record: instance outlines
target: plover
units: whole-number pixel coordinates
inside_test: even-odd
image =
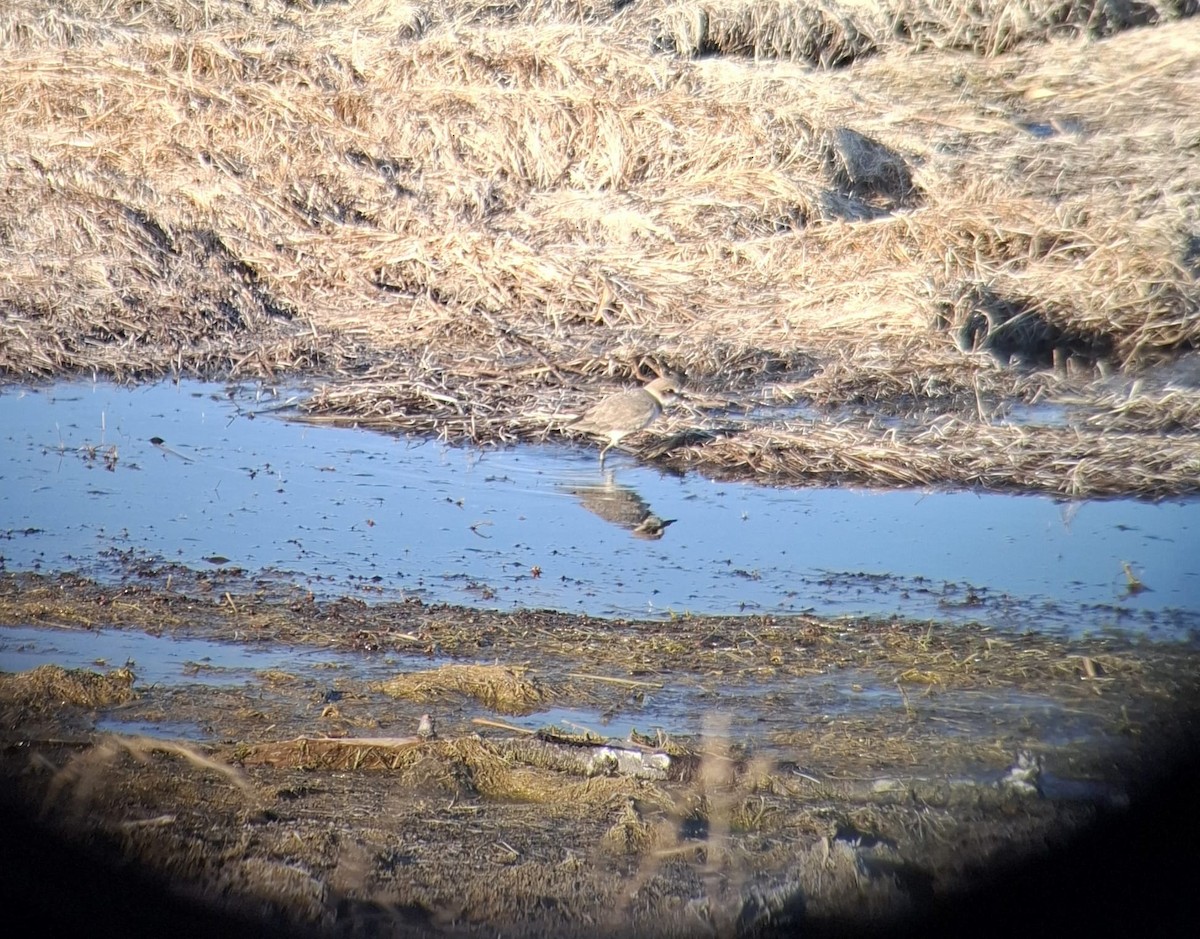
[[[609,440],[600,451],[601,468],[607,451],[625,437],[646,428],[662,414],[664,406],[676,400],[684,387],[683,379],[673,375],[665,375],[654,379],[642,387],[617,393],[599,402],[569,424],[571,428]]]

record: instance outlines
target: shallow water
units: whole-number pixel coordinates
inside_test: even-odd
[[[801,678],[738,681],[727,676],[679,675],[661,688],[640,687],[636,694],[616,695],[605,707],[550,706],[521,716],[500,716],[470,697],[429,706],[439,719],[465,728],[475,718],[534,731],[554,726],[568,733],[589,733],[611,739],[624,739],[633,731],[679,737],[705,733],[709,718],[720,715],[720,736],[738,740],[763,740],[773,731],[789,732],[798,724],[852,721],[886,713],[904,715],[907,721],[930,709],[936,710],[939,733],[968,739],[1018,726],[1050,745],[1063,746],[1095,740],[1101,723],[1085,709],[1071,709],[1052,696],[1002,689],[991,691],[941,690],[931,702],[863,671],[843,669]],[[136,674],[135,689],[169,692],[199,685],[209,689],[244,689],[253,698],[262,693],[267,677],[280,672],[304,683],[307,701],[335,700],[346,683],[383,681],[399,673],[433,668],[447,661],[429,656],[322,651],[240,644],[177,636],[154,636],[135,630],[0,626],[0,673],[23,672],[48,663],[71,669],[102,670],[127,666]],[[96,718],[97,731],[199,740],[217,737],[212,722],[226,719],[216,710],[204,706],[201,721],[180,720],[167,698],[151,696],[135,706],[112,708]]]
[[[329,667],[339,660],[334,656],[317,652],[266,648],[262,649],[198,639],[153,636],[140,632],[126,631],[0,626],[0,672],[21,672],[49,663],[65,668],[108,669],[129,665],[141,685],[174,685],[191,683],[215,686],[238,686],[251,679],[258,670],[279,670],[294,673]]]
[[[403,596],[495,608],[550,608],[602,616],[800,612],[975,620],[1000,626],[1072,632],[1113,628],[1176,636],[1200,626],[1200,499],[1155,503],[1133,500],[1062,503],[1048,497],[947,492],[781,489],[666,475],[620,454],[609,456],[610,478],[599,474],[595,450],[567,444],[479,450],[364,431],[286,421],[269,413],[281,400],[258,389],[188,382],[128,388],[82,382],[7,392],[0,396],[0,553],[6,570],[72,570],[102,578],[126,575],[131,558],[238,567],[306,585],[317,593]],[[656,541],[631,531],[648,513],[673,521]],[[1130,594],[1124,564],[1150,589]]]

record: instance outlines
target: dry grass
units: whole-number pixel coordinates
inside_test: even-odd
[[[0,702],[28,707],[43,707],[60,708],[66,706],[100,709],[128,702],[136,696],[132,688],[136,676],[127,668],[115,669],[104,675],[81,669],[70,670],[54,665],[43,665],[29,671],[13,674],[0,674]]]
[[[629,777],[574,778],[551,767],[527,764],[513,758],[506,741],[486,741],[473,736],[450,740],[426,741],[361,741],[353,739],[312,739],[239,745],[224,755],[232,762],[245,766],[347,772],[385,771],[401,786],[418,791],[477,796],[494,800],[560,804],[566,806],[601,806],[644,789],[649,797],[655,790]]]
[[[378,684],[378,689],[391,696],[421,702],[442,701],[452,695],[466,695],[499,713],[513,715],[528,714],[548,706],[551,699],[550,690],[526,676],[527,669],[511,666],[445,665],[434,669],[400,675]]]
[[[1097,432],[1072,428],[1031,428],[1014,425],[990,426],[946,416],[929,427],[911,431],[884,430],[866,423],[821,424],[802,431],[762,427],[736,437],[676,450],[671,459],[681,465],[716,466],[735,478],[747,471],[764,478],[791,482],[808,479],[819,482],[921,487],[933,480],[952,480],[960,484],[991,489],[1039,490],[1071,497],[1120,495],[1131,491],[1150,496],[1165,496],[1191,488],[1200,476],[1200,449],[1194,436],[1164,438],[1156,442],[1152,462],[1145,460],[1146,436],[1138,433]]]
[[[712,2],[690,2],[669,4],[656,19],[655,41],[658,46],[688,56],[715,54],[751,57],[757,59],[789,59],[827,66],[837,66],[874,52],[886,41],[886,29],[873,4],[856,10],[854,3],[792,2],[785,0],[716,0]]]
[[[693,0],[669,4],[654,20],[659,29],[655,37],[660,46],[688,55],[714,54],[798,60],[829,67],[843,65],[863,56],[892,51],[899,46],[962,50],[993,57],[1028,42],[1043,42],[1053,37],[1103,37],[1133,27],[1159,23],[1197,12],[1194,0],[1141,3],[1047,0],[984,0],[970,4],[957,0],[816,0]]]
[[[772,0],[633,4],[622,10],[563,1],[512,8],[474,2],[345,4],[15,0],[0,13],[0,271],[0,373],[12,380],[87,371],[127,378],[179,373],[273,376],[319,369],[331,379],[309,405],[313,415],[479,442],[553,437],[558,418],[650,363],[763,405],[763,379],[807,382],[802,395],[823,407],[880,405],[970,417],[990,401],[1045,398],[1049,366],[1073,367],[1067,394],[1095,395],[1096,369],[1133,371],[1200,342],[1198,161],[1200,30],[1192,0],[1137,5],[1015,2],[782,3]],[[1099,474],[1010,465],[986,425],[959,457],[943,435],[912,482],[1029,486],[1060,492],[1106,492],[1118,464]],[[1128,492],[1193,490],[1194,435],[1159,446],[1153,414],[1140,453],[1106,445],[1104,428],[1081,423],[1077,450],[1094,459],[1136,457]],[[685,459],[798,481],[818,472],[772,458],[754,441],[689,450]],[[769,432],[785,441],[809,428],[795,420]],[[975,468],[982,447],[996,459],[990,473]],[[888,470],[868,481],[898,483]]]

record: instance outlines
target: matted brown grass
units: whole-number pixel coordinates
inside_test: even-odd
[[[319,372],[329,379],[307,406],[310,416],[487,443],[558,437],[562,420],[647,365],[684,373],[698,389],[730,395],[772,426],[687,449],[686,462],[789,482],[854,478],[877,484],[1001,485],[1075,494],[1194,491],[1200,444],[1191,425],[1166,438],[1152,397],[1116,426],[1093,414],[1113,392],[1103,379],[1192,349],[1200,338],[1199,190],[1200,32],[1193,1],[1130,6],[1022,0],[795,4],[764,0],[632,4],[620,10],[563,1],[511,9],[476,3],[157,3],[15,0],[0,15],[0,373],[10,381],[82,372],[128,378],[181,374],[282,377]],[[985,418],[1010,402],[1051,401],[1058,393],[1090,402],[1069,452],[1105,466],[1097,472],[1006,457],[1015,429],[996,433]],[[891,446],[869,412],[847,444],[840,408],[899,411],[927,430],[911,435],[911,448],[937,445],[899,474],[864,452]],[[803,419],[778,411],[766,383],[782,381],[817,411]],[[831,461],[797,460],[793,437],[851,446]],[[978,424],[971,434],[941,434],[928,420],[946,414]],[[1138,448],[1106,440],[1110,428],[1140,436]],[[1053,453],[1062,443],[1049,430],[1034,449]],[[712,430],[712,416],[699,413],[689,429]]]
[[[1106,36],[1129,28],[1162,22],[1196,12],[1193,0],[1124,4],[1089,1],[1064,3],[1059,0],[988,0],[967,4],[957,0],[812,0],[692,0],[670,4],[654,19],[659,27],[656,41],[685,55],[717,54],[798,60],[833,67],[906,44],[919,49],[962,49],[985,55],[998,55],[1023,43],[1043,41],[1053,37]]]
[[[520,715],[528,714],[548,706],[552,698],[551,691],[527,675],[527,669],[515,666],[488,665],[444,665],[434,669],[403,674],[379,683],[378,689],[391,696],[425,703],[443,701],[452,695],[467,695],[500,714]]]
[[[135,678],[134,673],[128,668],[115,669],[104,675],[83,669],[67,669],[54,665],[43,665],[29,671],[15,674],[0,674],[0,703],[34,707],[50,703],[53,707],[70,706],[97,709],[110,707],[130,701],[136,696],[132,688]]]

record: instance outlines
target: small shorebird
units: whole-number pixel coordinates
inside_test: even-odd
[[[662,414],[664,406],[676,400],[685,385],[681,377],[665,375],[654,379],[640,388],[617,393],[599,402],[569,424],[572,429],[609,439],[599,454],[602,468],[607,451],[625,437],[646,428]]]

